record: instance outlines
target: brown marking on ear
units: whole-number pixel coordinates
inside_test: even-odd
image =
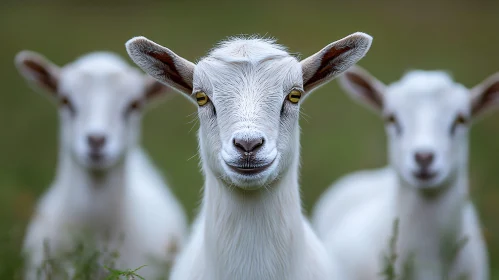
[[[165,53],[159,53],[151,51],[146,53],[148,55],[164,63],[165,69],[164,67],[163,72],[162,74],[168,79],[169,79],[175,83],[187,89],[192,91],[192,87],[187,83],[179,73],[178,69],[175,66],[175,62],[170,55],[169,55]]]
[[[25,66],[29,68],[34,72],[36,72],[39,78],[39,82],[44,86],[48,88],[52,92],[56,93],[58,89],[58,83],[54,76],[46,69],[35,62],[30,60],[27,60],[23,62]]]
[[[146,89],[145,98],[146,100],[150,100],[155,98],[163,92],[167,91],[168,89],[167,87],[159,82],[155,81],[148,85],[148,86]]]
[[[324,55],[321,60],[321,64],[316,72],[306,83],[305,87],[308,88],[313,87],[317,83],[318,83],[327,77],[335,74],[336,70],[334,69],[336,65],[335,65],[334,61],[336,57],[352,50],[355,47],[348,45],[338,48],[333,48],[328,51]]]
[[[487,88],[485,92],[483,92],[479,98],[473,103],[472,110],[472,115],[475,115],[490,105],[496,102],[499,102],[499,82],[495,82]]]
[[[365,92],[365,94],[369,101],[371,101],[375,106],[379,108],[383,108],[383,102],[382,97],[377,94],[377,90],[369,83],[364,79],[355,73],[347,71],[344,75],[353,83],[358,86],[363,88]]]

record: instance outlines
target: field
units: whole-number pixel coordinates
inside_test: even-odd
[[[470,88],[499,69],[499,2],[491,0],[465,1],[428,1],[302,1],[292,0],[235,2],[179,1],[23,1],[0,1],[0,87],[0,128],[0,266],[0,279],[12,279],[20,243],[37,199],[50,184],[53,177],[57,153],[57,116],[55,108],[46,98],[28,88],[13,66],[13,59],[18,50],[29,49],[42,53],[61,66],[84,53],[97,50],[110,50],[126,56],[124,43],[133,36],[144,35],[191,60],[199,60],[219,39],[242,34],[257,34],[274,37],[293,52],[305,57],[317,51],[329,43],[356,31],[366,32],[374,37],[373,48],[360,64],[386,83],[394,81],[409,69],[446,69],[459,81]],[[380,167],[386,164],[385,135],[381,121],[373,114],[353,102],[341,91],[335,81],[318,90],[303,104],[301,186],[305,211],[309,211],[326,187],[341,176],[355,170]],[[202,183],[197,157],[196,126],[192,121],[196,108],[179,95],[149,111],[144,119],[143,143],[151,157],[162,171],[191,218],[196,214]],[[479,210],[487,240],[494,280],[499,278],[499,111],[476,123],[470,138],[470,179],[472,196]]]

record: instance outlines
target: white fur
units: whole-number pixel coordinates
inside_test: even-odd
[[[411,279],[424,280],[443,279],[448,276],[455,279],[464,273],[472,280],[485,280],[489,278],[487,254],[475,209],[468,196],[468,123],[458,125],[455,121],[459,115],[469,120],[479,112],[474,112],[473,96],[484,94],[485,90],[476,93],[477,87],[471,91],[453,81],[446,73],[437,71],[414,71],[407,74],[400,80],[387,87],[359,67],[348,71],[341,81],[345,89],[357,99],[366,102],[388,119],[390,115],[394,115],[397,123],[387,122],[386,129],[389,145],[389,166],[379,170],[358,172],[341,179],[324,194],[316,206],[312,224],[330,252],[341,252],[341,263],[347,274],[345,279],[381,279],[380,274],[386,265],[382,256],[387,256],[395,219],[399,219],[399,232],[396,244],[398,258],[395,264],[398,274],[402,273],[402,267],[412,256],[414,272]],[[434,153],[434,159],[428,169],[436,174],[427,180],[419,179],[413,173],[419,169],[413,155],[419,151],[430,151]],[[449,257],[449,247],[457,245],[464,237],[469,239],[455,258]]]
[[[149,88],[156,82],[140,73],[114,54],[106,53],[94,53],[86,55],[60,69],[41,56],[31,52],[21,52],[16,58],[16,63],[21,73],[29,80],[49,91],[51,98],[59,103],[65,98],[71,105],[61,104],[59,109],[60,119],[60,148],[55,180],[40,201],[33,219],[28,228],[24,244],[28,265],[25,279],[37,279],[36,272],[48,257],[61,258],[62,254],[73,251],[76,244],[84,240],[101,251],[119,251],[116,268],[126,270],[148,265],[137,272],[148,279],[164,274],[164,266],[155,266],[156,261],[171,264],[183,244],[186,231],[186,222],[183,211],[158,172],[140,147],[140,133],[141,107],[150,101],[145,93],[154,94]],[[86,138],[90,135],[101,135],[107,138],[100,152],[103,157],[99,160],[93,160],[89,155],[91,149]],[[50,90],[46,85],[46,74],[57,80],[57,90]],[[135,100],[140,104],[139,109],[129,107]],[[68,273],[74,269],[68,264]],[[48,252],[43,248],[46,241]]]
[[[348,68],[366,53],[371,40],[367,35],[357,34],[328,47],[314,58],[301,63],[287,53],[285,49],[271,41],[260,39],[235,39],[222,43],[196,65],[187,62],[169,50],[143,38],[136,38],[127,43],[128,52],[136,63],[153,76],[190,96],[202,91],[209,95],[210,103],[199,107],[200,128],[199,133],[200,152],[205,179],[203,203],[189,243],[173,270],[171,280],[241,280],[248,279],[271,280],[295,280],[343,279],[302,214],[300,200],[298,180],[299,160],[299,104],[294,104],[285,99],[292,89],[300,90],[304,96],[317,86],[329,80],[338,73]],[[269,167],[255,175],[245,175],[229,167],[248,164],[232,142],[238,139],[264,139],[263,145],[254,153],[251,164]],[[328,52],[340,45],[352,47],[350,51],[330,60],[336,67],[318,80],[314,79],[324,52]],[[167,76],[157,74],[174,67],[181,73],[193,73],[193,76],[183,75],[185,81],[193,80],[192,88],[180,85]],[[171,57],[162,63],[154,59],[149,53],[160,53]]]

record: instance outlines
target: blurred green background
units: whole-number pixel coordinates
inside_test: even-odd
[[[126,57],[124,43],[133,36],[144,35],[191,60],[198,60],[218,41],[230,36],[242,34],[257,34],[275,37],[293,52],[308,56],[329,43],[356,31],[362,31],[374,36],[373,48],[360,63],[387,84],[396,80],[408,69],[448,69],[458,81],[470,87],[499,69],[499,1],[474,0],[412,1],[284,1],[203,1],[2,1],[0,5],[0,128],[0,236],[4,236],[0,245],[0,279],[12,278],[8,264],[14,258],[37,199],[50,184],[53,177],[57,150],[57,114],[54,106],[27,87],[13,66],[13,57],[22,49],[36,50],[62,66],[84,53],[97,50],[114,51]],[[307,116],[302,119],[302,190],[304,207],[308,212],[324,189],[343,174],[360,169],[380,167],[386,163],[385,135],[381,121],[368,111],[354,103],[332,82],[314,93],[302,107]],[[192,219],[199,202],[202,182],[197,159],[196,129],[191,122],[195,107],[179,95],[151,111],[144,118],[144,145],[167,179]],[[470,171],[473,198],[480,211],[489,248],[494,279],[499,279],[499,147],[499,112],[481,121],[472,129]]]

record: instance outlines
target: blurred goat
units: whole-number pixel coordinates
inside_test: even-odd
[[[394,220],[399,219],[398,237],[395,244],[397,258],[394,265],[399,276],[405,275],[403,279],[420,280],[460,279],[464,276],[471,280],[489,280],[487,253],[475,208],[470,200],[468,192],[468,131],[473,118],[499,104],[499,75],[493,76],[470,90],[452,80],[448,74],[438,71],[411,71],[399,81],[386,86],[359,67],[349,69],[341,79],[341,84],[353,98],[363,102],[380,114],[385,121],[388,140],[388,154],[390,166],[379,170],[358,172],[343,178],[326,192],[318,203],[314,212],[313,223],[319,235],[330,252],[342,252],[342,265],[348,273],[345,279],[378,279],[384,267],[391,264],[384,263],[383,255],[387,256]]]
[[[182,246],[187,227],[183,211],[158,172],[140,147],[141,119],[143,109],[152,102],[171,90],[133,68],[118,56],[110,53],[90,53],[63,67],[58,67],[40,55],[33,52],[23,51],[18,54],[15,60],[17,68],[26,80],[48,93],[49,98],[57,104],[60,123],[59,154],[55,180],[40,202],[26,235],[24,247],[28,262],[26,279],[52,279],[50,268],[40,276],[38,272],[52,258],[64,262],[64,256],[74,250],[83,239],[103,254],[118,253],[114,266],[119,269],[134,269],[147,264],[138,273],[146,278],[161,274],[152,260],[171,263]],[[71,275],[75,268],[65,263],[64,270]]]

